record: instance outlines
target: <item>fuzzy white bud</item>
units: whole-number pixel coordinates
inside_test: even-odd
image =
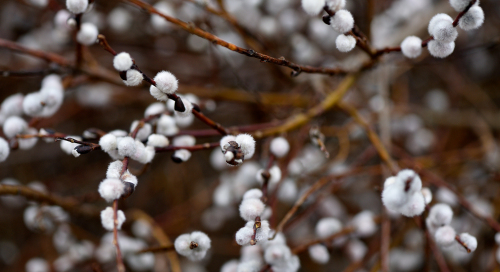
[[[421,191],[424,198],[425,204],[429,204],[432,200],[433,196],[431,190],[429,188],[425,187],[424,186]]]
[[[188,161],[191,156],[191,152],[185,149],[179,149],[174,152],[173,157],[174,157],[183,162]]]
[[[346,4],[346,0],[326,0],[326,4],[330,10],[335,11],[337,11],[344,8]]]
[[[171,116],[163,114],[159,119],[157,123],[157,133],[160,134],[167,136],[172,136],[178,133],[179,129],[176,125],[175,119]]]
[[[477,248],[477,239],[473,236],[468,233],[461,233],[459,236],[459,238],[471,252],[474,252]],[[461,250],[466,251],[466,249],[460,246]]]
[[[444,43],[434,40],[433,40],[428,43],[428,49],[431,55],[438,58],[444,58],[448,56],[453,52],[455,47],[455,43],[453,42],[448,43]]]
[[[450,224],[453,217],[453,212],[450,206],[449,205],[440,203],[435,205],[431,207],[428,217],[426,218],[426,222],[428,227],[433,229],[437,229],[439,227]]]
[[[337,11],[333,17],[331,19],[330,24],[333,29],[339,33],[343,34],[344,33],[349,32],[354,26],[354,19],[352,15],[349,11],[348,11],[344,9]]]
[[[259,199],[254,198],[250,198],[248,199],[244,199],[241,203],[240,208],[239,206],[240,215],[244,220],[248,221],[255,220],[256,217],[261,215],[264,210],[265,206],[263,202]]]
[[[330,236],[338,232],[342,229],[342,224],[338,219],[331,217],[327,217],[329,218],[324,218],[320,219],[316,225],[315,230],[316,235],[320,238],[325,238]]]
[[[112,207],[108,207],[100,212],[102,226],[107,230],[109,231],[113,231],[114,227],[114,212]],[[117,229],[121,229],[122,224],[126,221],[125,214],[124,215],[123,211],[119,210],[117,212],[117,221],[118,219]]]
[[[143,74],[137,70],[133,69],[129,69],[126,73],[126,80],[122,81],[128,86],[137,86],[141,84],[143,80]]]
[[[22,133],[28,128],[28,124],[25,120],[20,117],[16,116],[9,116],[5,121],[3,125],[3,131],[5,135],[7,138],[11,138],[17,135]]]
[[[0,137],[0,162],[1,162],[5,161],[8,157],[10,153],[10,148],[8,143],[4,138]]]
[[[484,12],[482,8],[478,6],[472,6],[459,20],[459,27],[466,31],[467,31],[479,28],[484,23],[485,15],[484,17]]]
[[[375,233],[377,229],[377,225],[374,220],[374,215],[372,212],[368,211],[364,211],[359,213],[352,219],[352,224],[355,228],[356,230],[356,234],[360,237],[368,237],[374,234]]]
[[[100,145],[102,150],[108,153],[109,152],[117,149],[117,139],[115,135],[109,133],[107,134],[106,134],[99,139],[99,145]]]
[[[125,187],[122,181],[118,179],[114,178],[109,178],[104,180],[99,184],[99,186],[98,191],[101,197],[107,201],[107,202],[111,202],[116,199],[119,199],[124,192]]]
[[[401,48],[403,55],[409,58],[415,58],[421,55],[422,49],[422,41],[419,37],[413,36],[409,36],[405,38],[401,44]]]
[[[309,255],[313,261],[320,264],[327,264],[330,258],[330,255],[327,248],[324,245],[320,244],[316,244],[311,246],[308,248]]]
[[[79,145],[78,143],[72,143],[68,141],[62,140],[60,141],[60,146],[61,148],[66,154],[71,155],[73,154],[73,151],[75,147]],[[67,136],[67,138],[71,138],[80,141],[82,140],[81,137],[77,136]]]
[[[178,81],[175,76],[171,73],[167,71],[160,71],[154,78],[155,83],[156,81],[156,88],[157,88],[162,92],[166,94],[172,94],[176,92],[178,88]]]
[[[41,258],[32,258],[26,263],[25,268],[26,272],[49,272],[50,270],[49,264],[48,263],[45,259]]]
[[[120,179],[120,174],[123,167],[123,165],[122,161],[118,160],[117,161],[111,162],[108,167],[106,174],[106,178],[109,179]]]
[[[244,195],[243,196],[243,200],[248,199],[253,199],[251,198],[258,199],[262,198],[263,194],[263,192],[259,189],[251,189],[247,191],[246,191]]]
[[[352,50],[356,45],[356,39],[353,37],[354,36],[341,34],[337,36],[336,41],[336,45],[337,49],[341,52],[348,52]]]
[[[461,12],[461,11],[465,10],[465,8],[469,5],[472,0],[449,0],[450,4],[457,12]],[[478,2],[477,0],[475,5],[477,5],[479,1]]]
[[[192,261],[198,261],[203,259],[211,246],[211,241],[209,237],[204,233],[199,231],[195,231],[190,234],[184,234],[180,236],[175,240],[174,244],[175,250],[176,248],[177,253],[186,257]]]
[[[83,13],[87,10],[88,6],[88,0],[66,0],[66,6],[69,11],[75,14],[78,14]]]
[[[126,157],[130,157],[133,156],[136,151],[136,149],[135,140],[131,137],[127,136],[119,139],[118,138],[117,145],[119,155]]]
[[[444,43],[448,43],[453,42],[457,39],[458,33],[456,29],[450,21],[446,20],[441,20],[437,22],[436,22],[434,26],[431,30],[431,34],[437,42],[438,41],[442,42]]]
[[[154,86],[152,84],[150,87],[150,94],[155,98],[160,101],[167,101],[168,99],[167,95]]]
[[[192,113],[193,106],[191,102],[189,100],[182,97],[181,96],[181,100],[183,104],[185,109],[183,112],[179,111],[175,111],[175,115],[181,117],[185,118],[193,114]]]
[[[287,155],[290,149],[290,146],[286,138],[282,137],[276,137],[271,141],[270,146],[270,150],[273,154],[275,156],[278,158],[281,158]]]
[[[448,226],[445,226],[438,228],[436,232],[435,233],[435,239],[437,243],[438,244],[445,247],[452,245],[455,240],[456,233],[454,229],[452,227]]]
[[[431,19],[428,26],[428,31],[431,36],[432,34],[432,33],[434,29],[438,22],[443,21],[445,21],[451,23],[453,22],[453,20],[449,15],[442,13],[438,14],[437,14],[431,18]]]
[[[252,157],[255,151],[255,141],[253,137],[251,135],[247,134],[240,134],[236,136],[235,140],[239,145],[244,155],[244,158],[248,160]]]
[[[318,15],[325,5],[325,0],[302,0],[301,3],[302,7],[306,13],[312,16]]]
[[[121,52],[114,57],[113,61],[113,65],[116,70],[121,71],[126,71],[130,69],[133,64],[133,61],[129,53],[125,52]]]
[[[159,147],[165,147],[169,145],[169,142],[168,138],[163,135],[159,134],[152,134],[150,135],[149,135],[147,143],[148,146]]]
[[[97,28],[94,24],[90,23],[82,23],[81,26],[76,38],[78,42],[84,45],[89,46],[95,44],[98,36],[99,32]]]

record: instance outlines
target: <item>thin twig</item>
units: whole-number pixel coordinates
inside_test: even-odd
[[[300,65],[287,60],[283,57],[279,58],[275,58],[255,51],[251,49],[247,49],[239,47],[233,44],[221,39],[216,36],[197,27],[192,24],[187,23],[176,18],[167,15],[161,12],[149,4],[139,0],[122,0],[135,5],[150,13],[158,15],[162,17],[166,20],[180,27],[186,31],[230,50],[244,55],[258,59],[262,62],[275,64],[291,68],[295,72],[294,75],[298,75],[300,72],[311,73],[319,73],[331,75],[340,74],[346,74],[347,72],[341,69],[335,68],[314,67],[305,65]]]
[[[315,239],[305,243],[305,244],[298,246],[292,249],[292,254],[298,254],[308,249],[310,246],[321,243],[327,243],[336,239],[337,238],[342,237],[351,233],[355,231],[355,227],[352,226],[348,226],[332,235],[329,236],[325,238],[321,238]]]
[[[173,151],[183,149],[190,151],[196,151],[214,148],[220,146],[220,142],[214,142],[210,143],[206,143],[192,146],[175,146],[171,145],[166,147],[159,147],[155,148],[156,153]]]
[[[50,194],[34,190],[28,187],[19,185],[8,185],[0,184],[0,195],[18,195],[23,196],[30,200],[36,201],[42,203],[46,203],[52,205],[56,205],[70,212],[87,216],[91,217],[95,217],[100,214],[100,210],[86,204],[82,204],[73,198],[64,198]]]
[[[361,116],[355,108],[345,103],[338,103],[338,107],[343,110],[347,113],[361,126],[365,129],[371,142],[373,144],[382,160],[387,164],[393,174],[397,173],[399,169],[397,165],[393,160],[377,135],[370,126]]]
[[[331,177],[323,177],[314,183],[295,203],[292,208],[291,208],[280,222],[276,228],[276,231],[273,237],[268,240],[270,240],[274,239],[277,233],[282,232],[283,228],[286,224],[292,217],[301,205],[306,201],[309,196],[315,192],[320,189],[325,185],[333,180]]]
[[[343,97],[349,89],[355,82],[357,78],[357,74],[350,74],[342,80],[336,89],[332,92],[321,102],[314,107],[310,109],[305,113],[301,113],[291,117],[283,124],[279,126],[270,128],[262,131],[258,131],[254,133],[254,137],[260,138],[277,134],[293,130],[302,126],[306,124],[313,118],[318,116],[322,114],[333,107],[340,102]]]
[[[113,200],[113,216],[114,220],[113,233],[113,244],[115,245],[116,251],[116,256],[117,266],[118,272],[125,272],[125,267],[122,258],[122,256],[118,241],[118,229],[117,231],[118,221],[117,215],[118,211],[118,199]]]

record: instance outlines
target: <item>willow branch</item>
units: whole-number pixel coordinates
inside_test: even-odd
[[[310,246],[321,243],[326,243],[334,240],[337,238],[342,237],[351,233],[355,231],[355,228],[352,226],[347,226],[338,232],[325,238],[320,238],[312,240],[302,245],[296,247],[292,249],[292,254],[298,254],[308,249]]]
[[[113,243],[115,246],[116,250],[116,254],[117,268],[118,272],[125,272],[125,267],[123,261],[121,252],[118,241],[118,232],[117,228],[118,224],[117,214],[118,210],[118,199],[113,200],[113,220],[114,218],[113,225]]]
[[[384,146],[376,133],[370,126],[362,117],[354,107],[345,103],[338,103],[338,107],[343,110],[347,113],[361,126],[365,129],[372,144],[373,144],[382,160],[387,164],[393,174],[397,173],[399,169],[397,165],[393,160]]]
[[[260,131],[255,132],[254,135],[257,138],[261,138],[293,130],[298,128],[306,124],[313,118],[318,116],[322,114],[333,107],[340,102],[343,97],[349,89],[355,82],[358,76],[357,74],[350,74],[342,80],[337,89],[332,92],[321,102],[314,107],[310,109],[305,113],[301,113],[291,117],[283,124],[279,126]]]
[[[15,51],[30,55],[41,59],[61,65],[62,66],[69,67],[73,64],[70,61],[63,57],[53,53],[50,53],[34,49],[31,49],[14,42],[2,39],[0,39],[0,47],[6,48]]]
[[[37,191],[25,186],[17,185],[6,185],[0,184],[0,195],[18,195],[23,196],[28,199],[42,203],[59,206],[64,209],[72,213],[80,214],[86,216],[90,217],[94,217],[99,216],[100,210],[86,204],[83,204],[72,198],[64,198],[47,193]]]
[[[166,147],[159,147],[155,148],[155,152],[157,153],[173,151],[183,149],[190,151],[196,151],[214,148],[220,146],[220,142],[213,142],[211,143],[207,143],[191,146],[175,146],[171,145]]]
[[[323,187],[323,186],[332,181],[332,177],[324,177],[315,182],[295,203],[292,208],[291,208],[280,222],[276,228],[276,231],[274,235],[270,240],[274,239],[277,233],[282,232],[283,228],[286,224],[292,217],[301,205],[306,201],[309,196],[315,192]]]
[[[271,63],[291,68],[295,73],[292,75],[297,75],[301,72],[310,73],[319,73],[331,75],[340,74],[346,74],[347,72],[341,69],[335,68],[316,67],[304,65],[300,65],[287,60],[284,57],[276,58],[257,52],[251,49],[247,49],[240,47],[221,39],[216,36],[193,25],[162,13],[149,4],[139,0],[122,0],[132,4],[144,10],[149,13],[158,15],[170,22],[178,26],[189,33],[196,35],[213,43],[226,48],[237,53],[250,57],[258,59],[262,62]]]

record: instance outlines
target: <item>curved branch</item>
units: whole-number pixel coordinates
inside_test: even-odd
[[[97,217],[100,213],[100,209],[84,204],[83,204],[72,198],[64,198],[46,193],[34,190],[28,187],[19,185],[6,185],[0,184],[0,195],[18,195],[26,197],[27,199],[35,201],[52,205],[56,205],[70,212],[90,217]]]

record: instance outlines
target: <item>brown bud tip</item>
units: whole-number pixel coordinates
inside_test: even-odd
[[[119,71],[120,78],[125,81],[127,80],[126,71],[121,71],[120,73]]]
[[[190,249],[194,249],[198,247],[198,244],[196,242],[192,241],[191,241],[190,245]]]
[[[124,182],[125,186],[124,188],[124,192],[122,196],[124,198],[126,198],[130,196],[135,190],[135,185],[132,183],[128,182]]]
[[[192,103],[193,107],[194,110],[198,112],[201,112],[201,110],[200,106],[194,103]]]
[[[80,154],[86,154],[92,151],[92,147],[91,146],[83,145],[79,145],[74,149]]]
[[[174,156],[174,153],[171,157],[172,161],[176,163],[181,163],[183,162],[182,159],[181,159],[178,157]]]
[[[250,245],[255,245],[257,243],[255,239],[253,239],[250,241]]]
[[[328,15],[324,15],[322,18],[323,22],[328,25],[332,24],[331,23],[331,16]]]
[[[178,97],[175,102],[174,107],[175,110],[181,112],[185,112],[185,110],[186,110],[181,98],[179,97]]]

